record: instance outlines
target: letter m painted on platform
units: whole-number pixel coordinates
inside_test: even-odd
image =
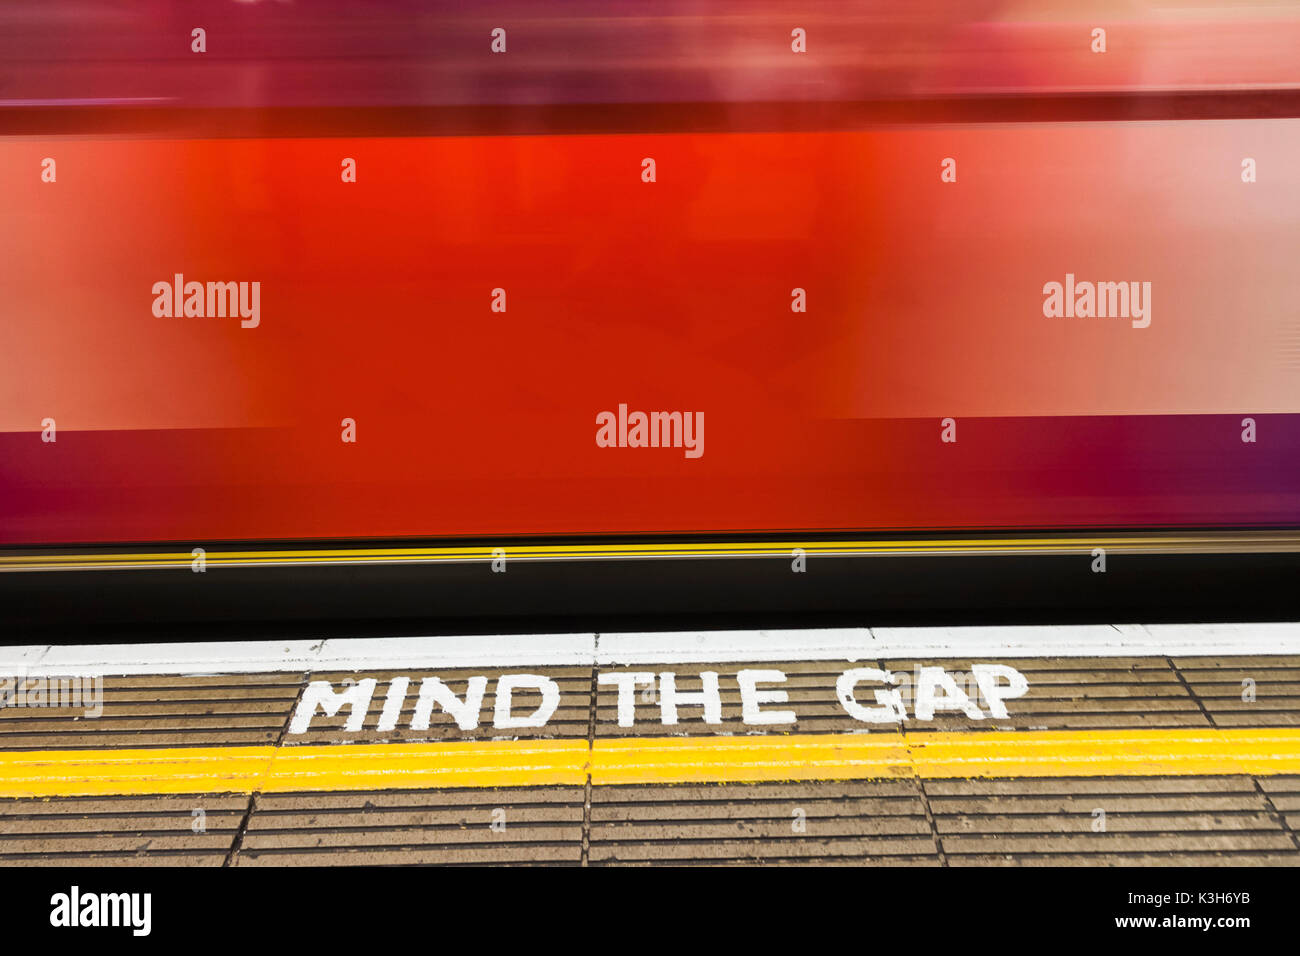
[[[351,708],[344,730],[351,732],[360,731],[367,715],[376,684],[375,678],[366,678],[336,693],[329,681],[314,681],[307,686],[289,727],[289,733],[296,734],[305,733],[318,708],[327,717],[336,716],[345,705]]]

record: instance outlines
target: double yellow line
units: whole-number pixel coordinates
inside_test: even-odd
[[[1300,773],[1300,729],[1109,730],[1020,732],[900,733],[599,739],[593,745],[584,740],[530,740],[403,744],[0,752],[0,797],[342,791],[583,785],[589,776],[593,785],[843,780],[892,778],[1059,777],[1202,775],[1267,775]]]
[[[490,562],[503,554],[510,560],[529,561],[776,557],[789,558],[797,549],[810,556],[959,555],[1063,554],[1086,553],[1097,547],[1116,553],[1219,553],[1300,552],[1300,532],[1252,532],[1074,535],[955,539],[933,538],[867,540],[676,542],[621,544],[616,542],[561,545],[504,544],[500,546],[251,550],[205,550],[206,565],[247,567],[346,564],[385,564]],[[0,571],[26,571],[190,568],[196,559],[191,551],[175,552],[32,554],[0,554]]]

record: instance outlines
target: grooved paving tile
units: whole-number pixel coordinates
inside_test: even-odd
[[[1191,833],[1179,831],[1142,835],[1129,833],[1047,834],[1022,835],[1018,834],[982,835],[977,837],[943,836],[944,853],[952,855],[975,853],[1014,855],[1018,853],[1157,852],[1176,854],[1192,851],[1294,851],[1294,845],[1288,836],[1275,826],[1271,832]]]
[[[1107,812],[1105,819],[1108,834],[1184,833],[1207,832],[1244,833],[1277,829],[1267,811],[1244,812],[1217,810],[1200,813],[1191,812],[1174,804],[1167,813],[1113,809]],[[941,835],[1054,834],[1089,833],[1096,822],[1091,809],[1078,805],[1059,812],[1030,813],[1022,811],[1005,814],[967,812],[958,818],[936,817],[936,825]]]
[[[1178,671],[1215,724],[1222,727],[1300,727],[1300,659],[1283,657],[1253,657],[1248,659],[1230,658],[1219,661],[1196,659],[1178,662]]]
[[[1213,718],[1216,726],[1224,728],[1285,727],[1300,727],[1300,716],[1293,712],[1285,712],[1274,714],[1257,711],[1246,713],[1236,713],[1229,711],[1216,711],[1207,707]]]
[[[212,794],[174,797],[85,797],[0,800],[0,865],[112,865],[117,864],[220,865],[229,850],[249,802],[246,796]]]
[[[1281,816],[1287,828],[1294,834],[1300,835],[1300,776],[1278,776],[1274,777],[1259,778],[1260,787],[1268,800]]]
[[[1095,794],[1147,796],[1154,794],[1188,795],[1253,793],[1255,788],[1251,777],[1243,775],[1227,776],[1127,777],[948,779],[926,780],[925,791],[932,801],[947,798],[962,798],[985,796],[997,797],[1036,796],[1049,797],[1086,796]]]
[[[1203,854],[1265,853],[1287,860],[1299,855],[1294,839],[1249,777],[1052,779],[1048,780],[925,781],[935,824],[950,865],[961,865],[961,857],[1016,862],[1021,857],[1051,855],[1118,864],[1145,855],[1171,865],[1203,860]]]
[[[24,857],[19,860],[9,859],[0,859],[0,865],[11,865],[17,862],[26,867],[73,867],[78,868],[101,867],[169,867],[192,866],[219,867],[223,865],[227,855],[226,850],[219,852],[181,852],[165,854],[157,853],[134,854],[130,853],[77,853]]]
[[[1171,659],[1175,667],[1181,670],[1195,669],[1233,671],[1240,669],[1244,663],[1248,667],[1290,668],[1300,671],[1300,655],[1257,655],[1243,656],[1230,655],[1218,656],[1178,656]]]
[[[947,863],[1101,865],[1296,864],[1300,851],[1249,777],[1177,778],[926,780],[925,792]],[[907,780],[595,787],[592,792],[589,859],[592,864],[866,863],[935,865],[941,862],[917,781]],[[583,787],[259,795],[234,862],[238,865],[321,865],[397,863],[580,863],[583,826]],[[86,865],[168,861],[186,865],[221,864],[246,807],[246,797],[206,796],[27,799],[0,801],[0,864],[38,862]],[[1261,781],[1269,800],[1300,796],[1300,778]],[[204,808],[206,833],[191,832],[195,807]],[[1106,831],[1092,831],[1097,808],[1106,810]]]
[[[1276,776],[1274,777],[1260,777],[1258,781],[1261,789],[1272,803],[1279,811],[1288,812],[1300,812],[1300,776]]]
[[[679,786],[596,787],[592,792],[590,852],[591,863],[670,861],[685,863],[712,861],[758,862],[774,859],[810,861],[840,857],[862,858],[938,856],[917,785],[911,781],[857,781],[801,784],[722,784]]]
[[[581,863],[584,789],[580,787],[550,787],[542,788],[406,791],[399,793],[274,794],[259,797],[235,861],[236,865],[395,863]]]
[[[0,750],[88,749],[271,744],[278,738],[298,694],[303,675],[298,673],[218,676],[147,676],[102,678],[102,693],[96,717],[84,706],[30,706],[0,706]],[[37,678],[29,676],[22,685],[28,693]]]

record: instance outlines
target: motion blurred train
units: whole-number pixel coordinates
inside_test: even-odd
[[[632,622],[661,615],[731,621],[951,619],[1147,614],[1290,614],[1300,523],[1300,325],[1293,269],[1300,219],[1300,3],[888,3],[484,2],[74,4],[60,1],[0,10],[0,236],[0,615],[18,631],[300,625],[451,628]]]

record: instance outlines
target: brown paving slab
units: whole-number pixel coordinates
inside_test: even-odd
[[[188,702],[244,699],[252,701],[292,701],[296,695],[302,676],[297,674],[276,675],[277,681],[273,684],[255,681],[256,675],[222,678],[220,683],[197,683],[198,679],[186,678],[101,678],[97,688],[88,688],[106,703],[142,703],[176,701]],[[29,678],[24,683],[24,696],[33,697],[33,679]],[[47,684],[44,698],[49,699],[52,695],[53,678]],[[145,683],[164,679],[167,683]],[[18,714],[25,708],[17,708]]]
[[[977,721],[961,716],[938,716],[929,721],[907,720],[902,727],[909,732],[935,731],[939,732],[995,730],[1019,730],[1034,731],[1047,730],[1120,729],[1203,728],[1211,726],[1199,708],[1181,713],[1114,713],[1110,714],[1078,713],[1063,713],[1052,715],[1012,715],[1007,720],[987,719]]]
[[[693,821],[703,817],[713,820],[752,820],[766,817],[788,822],[796,808],[804,811],[808,820],[844,817],[867,817],[886,819],[897,816],[916,816],[920,811],[916,802],[908,798],[874,798],[822,799],[805,792],[780,800],[712,800],[705,802],[602,803],[593,805],[591,812],[592,825],[623,822]]]
[[[966,662],[980,662],[989,661],[1012,664],[1026,671],[1035,670],[1051,671],[1056,670],[1072,671],[1083,670],[1109,671],[1114,670],[1168,670],[1170,663],[1168,657],[1144,655],[1121,657],[1090,657],[1062,656],[966,658]]]
[[[1218,795],[1109,794],[1050,796],[986,796],[930,797],[930,806],[936,818],[947,815],[1004,815],[1021,814],[1035,816],[1080,814],[1090,819],[1093,809],[1103,808],[1109,816],[1120,814],[1156,814],[1174,812],[1187,812],[1217,814],[1266,811],[1266,801],[1258,793]]]
[[[298,671],[223,675],[134,675],[130,676],[110,675],[101,678],[105,692],[120,690],[150,690],[172,688],[190,690],[200,689],[296,687],[306,672]],[[49,681],[65,679],[64,675],[47,677],[34,670],[25,676],[27,681],[42,679]]]
[[[1203,706],[1216,712],[1227,713],[1238,712],[1242,713],[1261,712],[1300,712],[1300,697],[1288,695],[1261,694],[1257,692],[1255,700],[1244,700],[1238,695],[1226,696],[1219,698],[1198,694],[1198,698]]]
[[[149,688],[140,687],[126,688],[106,686],[104,690],[104,698],[107,703],[120,704],[161,703],[208,701],[280,704],[293,701],[299,692],[298,678],[292,683],[272,685],[173,686]]]
[[[90,854],[95,860],[136,862],[163,855],[180,863],[221,861],[229,850],[246,810],[248,798],[230,795],[193,795],[177,797],[12,798],[0,800],[0,863],[73,863]],[[196,809],[203,810],[202,830],[195,833]]]
[[[1231,700],[1242,701],[1248,685],[1239,680],[1226,682],[1189,681],[1188,686],[1197,697],[1206,701]],[[1294,700],[1299,694],[1300,686],[1292,682],[1273,682],[1256,677],[1253,691],[1257,699],[1273,698]]]
[[[276,742],[297,697],[303,674],[294,673],[196,677],[154,676],[103,678],[100,716],[87,716],[87,707],[7,707],[0,710],[0,750],[134,748],[227,745],[262,745]]]
[[[1277,822],[1268,811],[1201,813],[1180,812],[1174,813],[1123,812],[1106,807],[1103,800],[1100,807],[1106,811],[1105,822],[1107,833],[1132,833],[1253,832],[1277,832]],[[1096,822],[1090,809],[1070,812],[1049,814],[1009,814],[973,813],[954,815],[935,813],[935,824],[940,835],[1003,834],[1050,834],[1091,833]]]
[[[7,847],[7,840],[40,836],[84,835],[90,832],[184,834],[191,833],[194,818],[188,810],[179,815],[163,815],[144,812],[120,815],[101,814],[90,817],[83,815],[56,815],[28,816],[10,815],[4,818],[4,829],[0,833],[0,847]],[[244,816],[247,800],[244,805],[226,812],[216,812],[205,807],[204,825],[207,833],[227,832],[226,843]]]
[[[600,806],[621,803],[639,803],[649,805],[677,805],[694,802],[714,801],[722,803],[738,802],[747,805],[760,801],[778,801],[796,799],[849,800],[864,799],[893,801],[911,799],[919,801],[921,793],[918,783],[910,779],[864,781],[825,781],[785,783],[678,784],[658,786],[635,786],[615,785],[598,787]]]
[[[310,866],[427,865],[453,866],[460,865],[580,865],[580,843],[553,845],[502,843],[496,846],[456,847],[443,847],[329,848],[318,851],[294,851],[264,850],[241,852],[233,862],[235,866]]]
[[[1300,777],[1293,776],[1257,777],[1258,785],[1275,809],[1286,815],[1287,826],[1294,832],[1300,834],[1300,830],[1295,814],[1300,814]]]
[[[584,788],[578,787],[406,791],[402,793],[360,792],[341,794],[279,794],[258,799],[235,859],[239,865],[286,863],[330,864],[372,862],[500,863],[507,862],[580,862],[582,841]],[[504,829],[493,830],[493,822],[504,823]]]
[[[914,781],[838,781],[801,784],[712,784],[683,786],[599,787],[592,790],[590,853],[591,863],[650,861],[684,862],[731,860],[796,859],[804,862],[825,857],[873,858],[884,855],[937,856],[918,786]]]
[[[1197,698],[1207,703],[1255,703],[1248,700],[1247,688],[1239,682],[1218,685],[1202,683],[1188,685]],[[1292,684],[1274,684],[1264,681],[1257,682],[1252,689],[1257,702],[1274,701],[1282,702],[1294,707],[1296,700],[1300,698],[1300,685]]]
[[[883,662],[884,669],[901,674],[913,674],[922,666],[940,666],[951,673],[968,673],[973,664],[1005,664],[1025,674],[1032,684],[1088,684],[1093,683],[1162,684],[1177,680],[1177,672],[1162,658],[1148,658],[1129,664],[1122,664],[1111,659],[1065,659],[1058,661],[1047,661],[1040,659],[982,657],[967,659],[946,658],[936,659],[891,659]]]
[[[915,836],[930,840],[931,832],[928,821],[922,816],[897,816],[876,818],[868,816],[809,816],[801,821],[803,831],[795,831],[795,816],[791,813],[777,819],[740,819],[720,820],[701,818],[651,822],[640,821],[592,822],[591,840],[602,844],[655,841],[714,841],[744,839],[778,840],[801,838],[811,835],[821,838],[834,837],[850,837]]]
[[[934,821],[948,865],[961,865],[972,859],[988,865],[1032,865],[1050,862],[1060,865],[1197,865],[1228,855],[1239,865],[1300,862],[1300,845],[1250,776],[1219,777],[1083,778],[924,781]],[[1105,810],[1105,831],[1095,832],[1093,810]]]
[[[276,793],[259,795],[257,803],[257,815],[281,811],[290,812],[345,810],[361,812],[390,809],[421,808],[480,807],[488,800],[495,807],[507,803],[514,807],[542,806],[583,801],[583,789],[574,787],[481,788],[377,791],[363,791],[286,794]]]
[[[967,667],[972,663],[994,662],[1011,664],[1025,671],[1034,670],[1046,671],[1087,669],[1095,663],[1095,670],[1130,670],[1135,669],[1168,670],[1170,665],[1166,657],[1158,656],[1110,657],[1038,656],[1022,657],[993,655],[974,657],[942,657],[942,663],[952,662],[953,666]],[[932,658],[908,656],[882,658],[886,664],[904,666],[936,663]]]
[[[125,700],[119,697],[105,695],[102,708],[104,714],[116,717],[129,717],[143,715],[211,714],[216,713],[245,714],[274,713],[282,714],[294,702],[296,695],[273,699],[251,698],[235,695],[228,697],[201,697],[185,696],[178,691],[175,697],[159,700]],[[84,716],[85,708],[0,708],[0,728],[8,721],[34,720],[39,713],[62,718]]]
[[[30,750],[170,748],[208,746],[252,746],[274,744],[279,736],[279,728],[274,729],[241,731],[236,730],[94,733],[69,732],[50,734],[17,735],[3,738],[0,749],[6,751],[26,751]]]
[[[0,818],[13,816],[34,817],[47,815],[56,816],[98,815],[119,816],[134,814],[157,814],[180,813],[189,816],[193,808],[200,807],[208,813],[245,810],[249,798],[242,794],[204,794],[200,795],[158,796],[149,795],[17,798],[0,798]]]
[[[440,829],[470,831],[489,826],[492,821],[492,808],[475,807],[401,808],[367,808],[361,811],[336,809],[299,812],[280,811],[271,813],[261,809],[259,804],[258,832],[265,830],[301,835],[301,831],[333,830],[340,827],[358,831],[372,831],[380,829],[424,830],[432,832]],[[570,804],[552,803],[548,804],[511,804],[507,813],[507,829],[529,825],[572,824],[575,818]]]
[[[1026,675],[1030,682],[1030,690],[1024,697],[1010,699],[1020,703],[1037,699],[1083,701],[1092,700],[1141,701],[1171,699],[1178,700],[1189,699],[1187,689],[1180,683],[1172,681],[1167,683],[1128,684],[1116,682],[1082,684],[1078,683],[1061,683],[1049,684],[1034,681],[1031,675]]]
[[[698,867],[733,867],[750,866],[760,861],[763,866],[834,867],[878,868],[885,867],[938,867],[943,864],[937,856],[911,855],[900,855],[865,857],[841,856],[823,856],[814,860],[803,857],[769,856],[762,857],[761,861],[743,859],[693,860],[690,865]],[[680,861],[645,861],[620,861],[620,866],[653,867],[681,866]]]
[[[543,787],[429,789],[424,790],[279,793],[262,795],[258,799],[256,817],[270,816],[277,812],[350,811],[361,814],[396,808],[424,807],[429,808],[472,808],[583,803],[585,792],[583,787],[571,786]]]
[[[5,837],[0,840],[0,855],[11,857],[17,855],[107,851],[143,854],[154,851],[203,849],[214,852],[226,852],[232,841],[233,833],[177,834],[153,831],[133,831],[111,836],[78,834],[48,835],[37,837]]]
[[[1023,794],[1083,795],[1097,793],[1129,794],[1172,793],[1254,793],[1254,782],[1250,776],[1241,775],[1206,777],[1181,776],[1169,777],[1087,777],[967,779],[938,779],[925,781],[925,790],[931,799],[941,796],[961,797],[970,795]]]
[[[1243,682],[1248,678],[1254,681],[1256,693],[1264,689],[1274,696],[1300,696],[1300,682],[1293,680],[1275,680],[1269,671],[1260,670],[1239,680],[1210,680],[1188,676],[1185,681],[1197,694],[1209,697],[1235,697],[1239,699],[1243,690]]]
[[[1262,711],[1250,712],[1216,711],[1206,707],[1213,714],[1215,726],[1226,728],[1279,727],[1291,727],[1300,726],[1300,714],[1282,711]]]
[[[1175,667],[1181,670],[1198,670],[1233,669],[1241,666],[1241,661],[1249,661],[1252,666],[1263,666],[1273,668],[1293,668],[1300,671],[1300,656],[1292,655],[1250,655],[1246,657],[1234,655],[1214,656],[1172,657]]]
[[[804,677],[823,678],[828,675],[834,677],[849,667],[876,667],[880,665],[879,659],[866,658],[858,660],[779,661],[769,662],[722,661],[705,663],[601,664],[599,672],[628,671],[667,672],[672,671],[680,675],[709,670],[734,674],[743,669],[754,669],[758,670],[775,669],[784,671],[791,681]]]
[[[87,727],[77,726],[64,731],[50,730],[0,736],[0,750],[9,751],[31,750],[98,749],[123,749],[156,747],[219,746],[245,744],[272,744],[278,738],[281,727],[274,725],[259,725],[230,727],[212,726],[204,727],[167,725],[131,727],[96,726],[91,721]]]
[[[40,716],[16,722],[16,727],[0,729],[0,745],[12,731],[17,731],[17,735],[57,734],[72,729],[82,734],[105,733],[140,733],[151,734],[182,733],[188,730],[207,730],[223,727],[239,730],[278,728],[284,724],[284,715],[276,714],[269,717],[261,715],[227,714],[164,715],[122,719],[107,710],[101,718],[84,718],[74,721],[62,720]]]
[[[517,821],[511,825],[507,814],[507,828],[499,833],[489,830],[489,818],[485,811],[482,819],[456,826],[429,827],[409,825],[386,829],[342,830],[334,827],[284,833],[247,833],[242,840],[240,853],[277,849],[299,850],[341,847],[370,849],[396,846],[413,847],[433,846],[450,849],[461,845],[490,846],[495,843],[517,845],[522,847],[550,843],[569,843],[580,848],[582,836],[580,816],[578,822],[565,825],[530,825]]]
[[[909,856],[934,854],[934,842],[928,835],[923,838],[907,838],[858,836],[838,838],[827,838],[806,834],[779,840],[749,839],[694,841],[672,840],[648,842],[592,842],[589,853],[590,863],[595,864],[657,860],[681,863],[722,859],[746,860],[760,862],[769,857],[800,859],[809,862],[839,856],[870,858],[904,855]]]
[[[223,866],[227,854],[223,851],[219,853],[204,852],[184,853],[150,853],[143,855],[128,853],[101,853],[97,854],[77,853],[12,858],[0,857],[0,865],[20,865],[24,867],[120,867],[124,866],[135,867]]]
[[[283,714],[292,707],[297,697],[296,689],[294,694],[276,698],[255,698],[225,691],[219,693],[231,693],[230,697],[185,696],[179,693],[174,697],[157,700],[128,700],[112,697],[105,697],[102,710],[105,715],[128,717],[140,715],[174,715],[227,713],[232,714]]]
[[[1035,694],[1031,692],[1020,698],[1013,698],[1006,701],[1008,709],[1016,715],[1060,715],[1081,714],[1096,715],[1119,714],[1125,715],[1155,712],[1164,713],[1189,713],[1198,710],[1197,702],[1187,695],[1175,696],[1100,698],[1083,696]]]
[[[1300,683],[1295,680],[1273,679],[1269,671],[1242,674],[1238,679],[1225,681],[1188,678],[1186,683],[1194,692],[1210,697],[1235,697],[1240,699],[1244,689],[1250,685],[1245,682],[1253,681],[1256,694],[1265,691],[1275,696],[1296,696]]]
[[[232,691],[258,696],[271,697],[287,694],[291,696],[309,671],[285,671],[281,672],[240,674],[217,676],[151,675],[133,676],[107,676],[102,678],[105,692],[116,694],[164,695],[181,692],[198,696],[219,695]]]
[[[1276,826],[1273,832],[1188,833],[1176,832],[1157,834],[1112,833],[962,836],[945,834],[942,838],[944,851],[950,857],[958,854],[1132,852],[1156,852],[1179,853],[1199,851],[1280,851],[1297,852],[1291,837]]]

